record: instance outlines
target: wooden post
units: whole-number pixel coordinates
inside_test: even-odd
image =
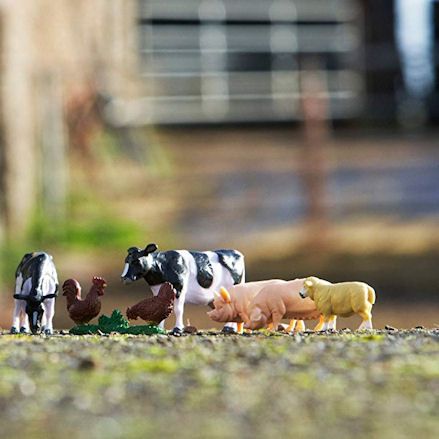
[[[56,73],[46,74],[39,79],[39,94],[40,132],[39,134],[41,146],[41,167],[42,197],[44,213],[48,219],[59,220],[65,218],[66,182],[67,178],[66,153],[66,144],[63,113],[62,84],[59,75]]]
[[[318,248],[325,246],[327,241],[328,223],[327,182],[328,178],[327,153],[327,148],[330,137],[328,98],[328,90],[324,71],[320,70],[315,63],[306,64],[306,69],[301,71],[300,79],[301,85],[301,97],[303,121],[302,175],[307,205],[306,214],[306,225],[307,231],[306,244]]]

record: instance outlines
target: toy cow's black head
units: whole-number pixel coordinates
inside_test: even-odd
[[[14,294],[14,299],[25,300],[26,303],[25,311],[28,317],[29,321],[29,326],[32,334],[38,334],[41,330],[41,323],[44,312],[43,304],[44,300],[56,297],[56,293],[43,296],[40,294],[33,292],[28,295],[20,294]]]
[[[125,259],[125,266],[121,278],[125,284],[133,282],[143,277],[149,270],[153,262],[153,258],[151,254],[158,249],[157,245],[153,243],[149,243],[143,250],[137,247],[131,247],[128,249],[128,253]]]

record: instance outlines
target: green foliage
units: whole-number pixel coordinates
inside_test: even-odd
[[[98,324],[102,331],[103,332],[107,333],[120,331],[121,329],[125,329],[129,328],[129,323],[124,317],[120,311],[116,309],[112,313],[110,317],[103,315],[99,317]]]
[[[139,228],[134,223],[117,218],[109,214],[102,213],[102,215],[92,215],[76,220],[70,217],[64,221],[53,222],[49,221],[42,215],[37,215],[30,229],[29,236],[29,241],[33,243],[34,247],[38,247],[57,246],[67,248],[93,249],[94,248],[125,248],[127,242],[134,242],[138,241],[141,235]]]
[[[116,309],[112,313],[110,317],[103,315],[99,317],[98,325],[80,325],[76,326],[70,330],[70,333],[76,335],[81,335],[103,333],[107,334],[116,332],[122,334],[142,335],[165,334],[167,332],[154,325],[148,325],[130,326],[128,321],[124,317],[120,311]]]

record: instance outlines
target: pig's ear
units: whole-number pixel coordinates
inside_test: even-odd
[[[229,292],[223,287],[220,288],[220,293],[221,297],[225,303],[230,304],[231,302],[231,298]]]
[[[250,320],[258,322],[257,321],[261,320],[262,315],[261,314],[261,310],[259,307],[255,307],[252,311],[250,315]]]

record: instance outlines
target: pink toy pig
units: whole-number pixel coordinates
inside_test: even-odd
[[[274,331],[277,329],[279,324],[282,319],[295,319],[299,320],[320,319],[320,313],[316,308],[315,304],[312,300],[302,299],[299,294],[304,283],[304,279],[297,279],[290,281],[276,282],[265,285],[248,306],[248,319],[244,319],[246,328],[253,329],[258,329],[266,327],[270,325]],[[315,329],[319,331],[319,323]]]
[[[213,303],[214,309],[207,313],[210,318],[217,322],[238,322],[238,332],[241,333],[243,329],[243,322],[248,320],[248,307],[250,303],[259,292],[266,286],[285,283],[283,280],[264,280],[266,281],[249,282],[232,286],[227,291],[223,286],[220,290],[220,294],[216,294],[216,297]]]

